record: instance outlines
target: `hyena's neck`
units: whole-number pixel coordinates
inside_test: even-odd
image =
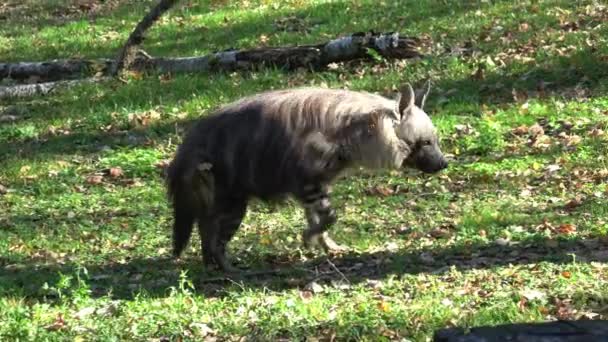
[[[337,144],[341,146],[341,150],[349,161],[348,167],[362,167],[373,170],[384,169],[397,169],[401,168],[405,159],[407,159],[411,151],[410,147],[395,134],[394,120],[390,115],[379,113],[359,117],[344,127],[337,135]]]

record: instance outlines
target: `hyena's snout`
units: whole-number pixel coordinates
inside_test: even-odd
[[[420,149],[414,153],[412,163],[414,167],[426,173],[436,173],[448,167],[448,162],[447,160],[439,148],[435,146],[428,146]]]

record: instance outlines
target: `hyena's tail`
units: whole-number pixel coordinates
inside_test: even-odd
[[[213,192],[213,176],[205,163],[199,164],[195,161],[178,154],[168,167],[167,174],[167,187],[169,198],[172,203],[174,220],[173,225],[173,257],[179,257],[189,241],[191,236],[194,224],[198,217],[204,214],[212,204]]]

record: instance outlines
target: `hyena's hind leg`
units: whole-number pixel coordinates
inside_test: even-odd
[[[308,185],[304,187],[304,190],[300,197],[300,199],[305,209],[305,216],[309,227],[303,233],[303,244],[308,249],[315,240],[317,240],[326,253],[337,252],[343,252],[349,250],[346,247],[339,245],[329,237],[328,231],[337,220],[336,214],[329,200],[329,189],[325,186],[317,184],[315,185]]]
[[[224,203],[220,202],[213,211],[212,215],[210,215],[199,218],[199,234],[201,237],[201,243],[203,259],[204,264],[209,267],[214,264],[218,266],[224,271],[230,273],[234,273],[239,272],[239,269],[233,266],[226,257],[226,245],[236,233],[241,223],[246,211],[246,201],[240,201],[236,202],[233,201]]]
[[[247,207],[247,200],[235,200],[231,202],[231,207],[219,217],[219,223],[220,227],[218,244],[219,242],[219,253],[226,259],[226,253],[227,245],[238,231],[245,216]]]

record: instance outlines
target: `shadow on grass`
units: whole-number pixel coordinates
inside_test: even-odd
[[[453,95],[449,95],[446,104],[452,101],[477,104],[508,104],[516,102],[513,94],[513,90],[519,93],[519,98],[560,97],[571,100],[591,97],[608,85],[608,60],[602,55],[601,51],[586,48],[565,56],[552,56],[539,64],[513,64],[505,68],[490,72],[486,72],[483,80],[476,79],[472,76],[466,78],[441,80],[435,85],[446,91],[453,91]],[[439,98],[431,97],[428,102],[432,105]]]
[[[441,274],[453,267],[461,271],[476,269],[487,269],[508,265],[527,265],[545,262],[564,264],[574,262],[608,262],[608,241],[600,236],[584,239],[575,239],[552,240],[544,238],[525,240],[509,245],[493,243],[484,244],[480,243],[444,248],[425,248],[418,251],[383,251],[367,253],[353,253],[329,258],[321,256],[306,262],[289,264],[281,267],[278,274],[252,276],[231,280],[223,278],[221,273],[205,271],[198,257],[177,261],[167,258],[135,258],[124,263],[110,263],[98,265],[84,265],[88,272],[88,283],[96,297],[111,292],[112,297],[119,299],[132,299],[138,291],[142,291],[152,297],[168,296],[170,287],[178,287],[180,270],[187,270],[196,288],[196,292],[208,296],[223,296],[228,287],[231,292],[265,288],[277,291],[302,287],[312,281],[327,283],[334,281],[353,284],[361,283],[371,279],[381,279],[392,275],[396,276],[425,273]],[[60,274],[75,275],[79,268],[76,264],[54,265],[36,265],[27,263],[16,266],[5,265],[0,272],[0,296],[18,295],[30,298],[54,298],[51,294],[41,288],[45,282],[52,286],[58,283]],[[251,271],[270,270],[269,265],[260,265]]]
[[[251,48],[259,45],[260,36],[278,33],[282,35],[280,39],[299,42],[306,41],[320,43],[328,38],[321,37],[331,35],[336,37],[360,31],[372,30],[396,30],[406,34],[407,27],[429,18],[438,19],[448,16],[456,16],[479,9],[479,4],[448,0],[442,5],[427,7],[414,0],[402,0],[386,2],[363,2],[356,4],[348,2],[325,2],[295,9],[278,10],[267,9],[244,20],[235,19],[229,14],[225,15],[223,25],[206,28],[188,26],[167,28],[154,37],[150,37],[146,43],[150,52],[170,55],[178,52],[182,55],[201,49],[216,51],[233,48],[243,43]],[[287,30],[283,31],[275,27],[275,22],[280,19],[289,19],[295,23],[291,25],[286,24]]]

